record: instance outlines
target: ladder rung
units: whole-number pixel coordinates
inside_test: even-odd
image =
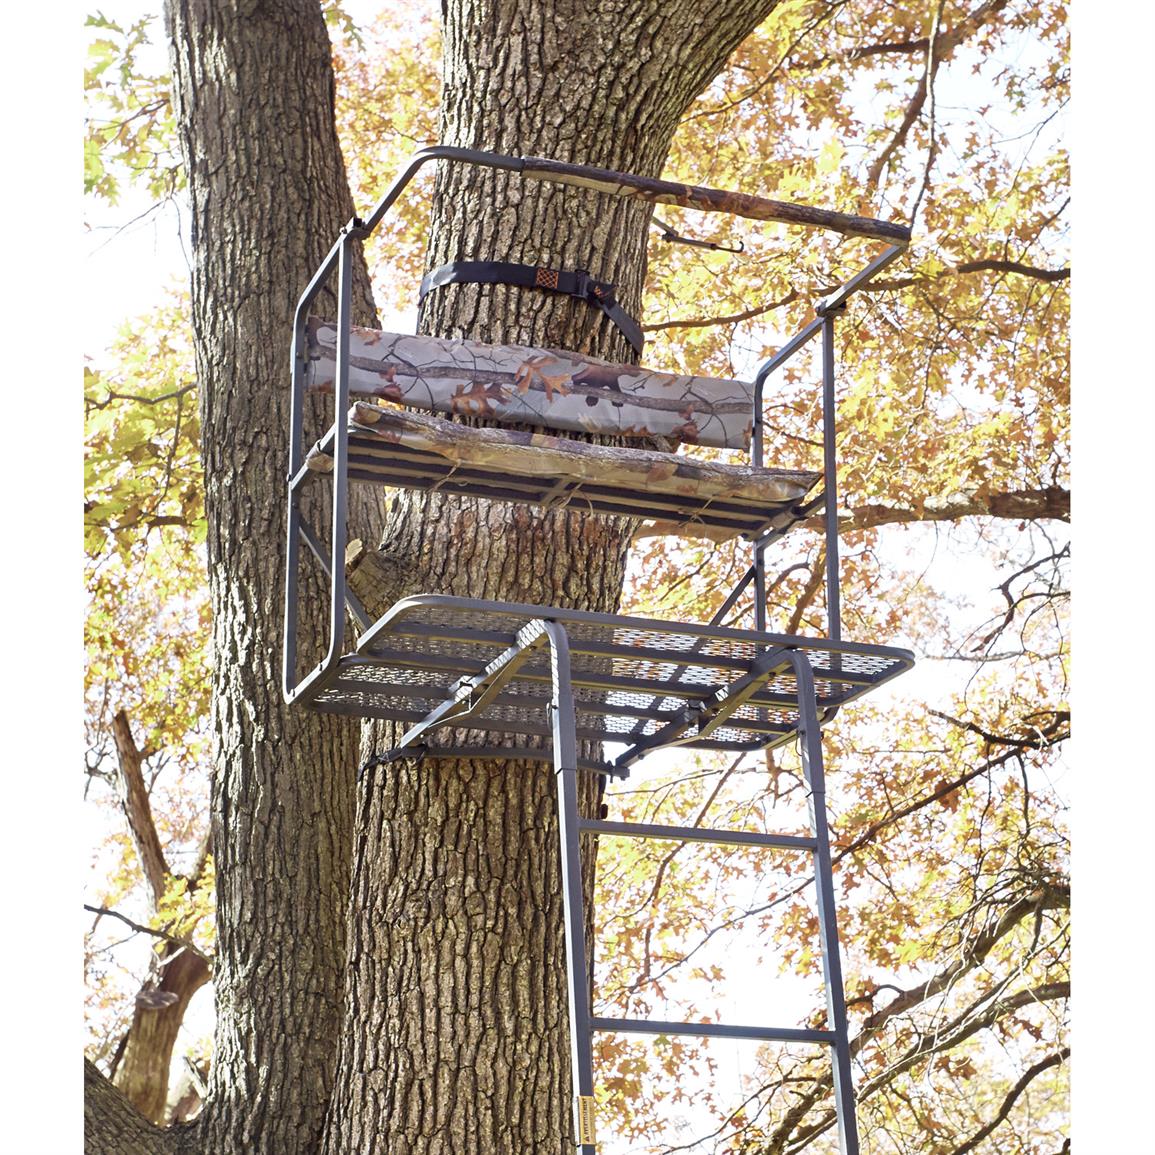
[[[691,1023],[609,1018],[592,1018],[589,1023],[592,1030],[601,1031],[663,1035],[682,1035],[787,1042],[805,1042],[832,1045],[835,1041],[835,1032],[823,1030],[764,1027],[710,1023]]]
[[[812,837],[684,827],[581,819],[578,828],[583,832],[637,838],[649,838],[745,846],[814,850],[817,841]]]

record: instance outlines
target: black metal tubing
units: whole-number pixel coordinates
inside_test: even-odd
[[[814,851],[817,841],[811,837],[652,824],[617,822],[602,820],[581,819],[579,823],[579,831],[602,836],[707,843],[746,847]]]
[[[301,519],[299,525],[300,534],[305,543],[326,574],[331,570],[331,560],[316,534],[308,523]],[[360,629],[364,631],[372,627],[372,620],[356,595],[346,588],[345,593],[346,604]]]
[[[833,1032],[818,1030],[733,1025],[714,1023],[695,1023],[598,1017],[591,1020],[592,1028],[597,1031],[661,1035],[672,1035],[782,1042],[804,1042],[829,1045],[833,1042]]]
[[[573,688],[570,681],[570,659],[567,634],[564,627],[554,622],[543,622],[549,642],[553,680],[552,718],[554,767],[558,794],[559,828],[567,969],[567,989],[569,1008],[571,1066],[574,1096],[573,1111],[575,1144],[581,1155],[595,1155],[595,1143],[592,1135],[583,1143],[583,1121],[586,1115],[592,1120],[593,1100],[592,1036],[590,994],[587,977],[587,952],[582,888],[577,783],[577,751]]]
[[[755,374],[752,463],[759,468],[763,465],[764,441],[764,421],[763,398],[765,384],[771,373],[786,363],[819,332],[824,332],[823,378],[824,484],[826,510],[837,507],[836,455],[834,451],[836,419],[833,379],[833,313],[842,308],[853,294],[866,285],[905,251],[906,242],[890,246],[845,283],[815,306],[817,316],[779,350],[762,364]],[[755,628],[761,631],[766,629],[767,595],[764,557],[765,549],[774,539],[772,530],[754,542],[752,548],[755,589]],[[837,583],[837,521],[835,516],[832,527],[829,513],[825,524],[827,571],[831,572],[830,559],[833,554],[835,579]],[[841,638],[841,627],[836,590],[834,613],[828,623],[828,636],[835,640]]]
[[[342,655],[346,603],[344,563],[347,533],[348,450],[348,424],[342,417],[349,405],[349,351],[351,328],[351,243],[359,232],[352,224],[346,227],[303,294],[295,315],[292,348],[292,390],[290,416],[288,547],[286,553],[286,634],[281,685],[286,702],[291,703],[327,681],[336,670]],[[338,278],[338,340],[334,402],[331,547],[330,552],[330,634],[327,655],[300,683],[296,679],[296,644],[299,544],[303,522],[300,506],[300,488],[308,478],[308,470],[301,475],[304,383],[303,328],[307,309],[336,263]]]
[[[827,636],[834,641],[841,640],[841,619],[839,565],[837,462],[835,430],[834,331],[835,310],[828,310],[822,316],[823,348],[823,430],[825,495],[825,533],[827,613]]]
[[[520,668],[531,654],[546,639],[545,622],[535,619],[519,630],[513,644],[478,673],[459,677],[448,689],[448,696],[417,725],[405,733],[396,745],[398,749],[417,743],[428,733],[441,726],[466,721],[472,716],[479,713],[498,697],[506,684],[516,676]]]
[[[838,943],[821,740],[818,691],[808,651],[826,652],[832,665],[837,655],[906,656],[904,651],[825,639],[781,638],[782,645],[773,645],[774,636],[693,624],[665,623],[576,610],[552,609],[434,595],[418,595],[397,603],[361,641],[367,641],[413,610],[474,611],[487,614],[487,628],[469,631],[438,620],[412,622],[413,636],[467,644],[470,636],[504,648],[490,661],[457,676],[440,701],[401,742],[413,745],[436,727],[463,722],[499,697],[509,679],[529,677],[528,658],[548,641],[551,694],[548,700],[550,752],[522,751],[527,756],[552,759],[557,786],[576,1146],[583,1155],[594,1155],[592,1034],[601,1031],[813,1043],[830,1047],[839,1142],[841,1155],[859,1155],[848,1027]],[[581,866],[581,835],[654,839],[811,853],[813,857],[827,1018],[826,1030],[597,1017],[592,1014]],[[765,647],[736,682],[711,693],[703,689],[704,708],[674,719],[675,728],[710,723],[716,715],[750,698],[767,679],[783,669],[790,669],[798,718],[796,729],[808,797],[811,834],[807,836],[585,819],[578,812],[578,771],[602,769],[579,761],[576,684],[580,686],[587,673],[573,670],[574,653],[610,654],[611,648],[596,638],[580,637],[581,627],[616,626],[625,621],[635,631],[651,624],[659,633],[673,631],[705,641],[719,639],[756,641]],[[823,670],[823,681],[853,678],[872,680],[869,674]],[[491,628],[494,616],[518,623],[509,632]],[[461,657],[429,655],[432,662],[461,663]],[[639,648],[623,644],[622,653],[637,653]],[[730,668],[730,655],[717,655]],[[566,626],[580,633],[573,640]],[[661,737],[678,739],[672,731]]]
[[[623,623],[618,615],[575,609],[559,609],[512,602],[495,603],[484,600],[437,594],[416,594],[398,601],[374,625],[373,629],[358,639],[358,648],[362,650],[410,612],[420,608],[479,613],[492,612],[496,609],[512,618],[523,616],[527,620],[548,615],[568,625],[614,626]],[[656,619],[630,617],[630,624],[645,628],[731,642],[748,641],[757,645],[821,651],[844,654],[883,655],[913,666],[914,656],[910,651],[895,647],[796,636],[712,626],[704,623],[675,623]],[[459,638],[460,632],[448,628],[440,637]],[[579,639],[571,643],[575,650],[586,644]]]
[[[811,827],[816,843],[814,855],[816,898],[827,1007],[827,1022],[833,1034],[832,1047],[833,1080],[840,1155],[860,1155],[843,982],[837,931],[819,718],[812,669],[804,654],[793,652],[788,656],[795,673],[799,707],[798,738],[804,780],[807,785]]]

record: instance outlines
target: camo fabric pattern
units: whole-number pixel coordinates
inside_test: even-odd
[[[350,392],[355,396],[377,398],[439,413],[466,414],[502,422],[650,440],[654,438],[717,447],[748,449],[752,433],[753,384],[732,380],[668,374],[636,366],[619,365],[565,351],[397,334],[353,327],[350,354]],[[307,388],[332,392],[335,379],[337,329],[335,323],[309,318]]]

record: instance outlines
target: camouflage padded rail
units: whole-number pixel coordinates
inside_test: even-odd
[[[353,327],[350,354],[350,394],[376,398],[434,412],[471,415],[505,423],[530,424],[552,429],[649,439],[655,437],[721,448],[748,449],[752,433],[753,384],[734,380],[674,375],[563,351],[396,334]],[[336,375],[336,324],[309,317],[307,389],[331,392]]]

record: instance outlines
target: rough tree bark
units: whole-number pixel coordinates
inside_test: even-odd
[[[323,1148],[326,1155],[399,1149],[418,1155],[564,1151],[572,1140],[561,892],[553,776],[544,766],[497,761],[396,763],[367,777],[359,799],[350,936],[349,985],[333,1103]],[[539,155],[658,176],[680,115],[741,39],[773,8],[772,0],[713,5],[687,0],[648,5],[461,1],[446,8],[442,142],[522,155]],[[426,591],[612,611],[619,599],[632,522],[406,493],[399,498],[374,563],[378,599],[371,612],[408,593]],[[650,207],[574,189],[518,182],[506,174],[446,165],[438,175],[428,266],[456,259],[495,259],[582,269],[614,282],[627,310],[639,310]],[[563,348],[624,361],[631,350],[607,320],[583,303],[515,287],[447,286],[426,300],[421,331],[439,336]],[[390,745],[393,730],[369,726],[365,754]],[[598,792],[593,780],[584,783],[583,805],[592,809]]]
[[[198,1147],[215,1155],[303,1152],[314,1150],[331,1093],[334,1041],[340,1025],[356,738],[356,725],[283,707],[279,684],[287,415],[286,359],[293,309],[304,282],[353,210],[334,126],[331,51],[320,7],[314,0],[170,0],[165,9],[172,42],[173,88],[192,205],[193,317],[203,433],[214,665],[212,833],[217,865],[218,941],[215,980],[218,1025],[208,1108],[200,1117]],[[359,267],[356,280],[360,319],[373,322],[367,275]],[[111,1150],[94,1115],[89,1124],[90,1150]]]
[[[181,1142],[189,1137],[192,1127],[181,1127],[163,1131],[155,1127],[136,1110],[121,1091],[105,1078],[90,1060],[84,1059],[84,1076],[85,1151],[97,1155],[172,1155],[186,1149]]]
[[[193,314],[202,415],[214,656],[213,836],[218,879],[217,1034],[210,1095],[190,1148],[228,1155],[317,1151],[362,1151],[460,1152],[557,1151],[568,1128],[568,1065],[552,776],[540,769],[494,761],[400,766],[363,787],[354,824],[356,739],[350,724],[282,706],[279,673],[287,408],[285,359],[293,307],[305,280],[353,211],[334,130],[330,49],[316,0],[167,0],[176,102],[192,204]],[[662,4],[449,0],[445,7],[444,142],[561,158],[658,176],[681,112],[777,0],[670,0]],[[419,588],[611,610],[619,597],[630,523],[407,497],[396,506],[380,554],[394,578],[389,598]],[[505,175],[457,169],[439,174],[429,262],[485,256],[589,270],[615,282],[626,309],[639,310],[649,208],[634,201],[611,203],[578,189],[515,185]],[[603,316],[577,301],[499,287],[457,286],[429,299],[423,332],[557,346],[627,361],[629,346]],[[92,1073],[89,1151],[125,1151],[123,1102]],[[358,320],[372,322],[367,279],[357,268]],[[353,933],[345,995],[346,907]],[[137,1149],[162,1150],[158,1132]]]
[[[210,979],[209,965],[199,953],[167,941],[153,959],[145,983],[138,994],[131,1024],[114,1061],[114,1082],[144,1117],[159,1124],[165,1120],[171,1058],[176,1039],[192,996]],[[121,710],[114,716],[112,728],[118,757],[119,785],[125,816],[148,888],[152,913],[156,914],[171,873],[157,833],[142,770],[144,754],[136,745],[127,714]],[[204,865],[203,855],[188,882],[195,889]]]

